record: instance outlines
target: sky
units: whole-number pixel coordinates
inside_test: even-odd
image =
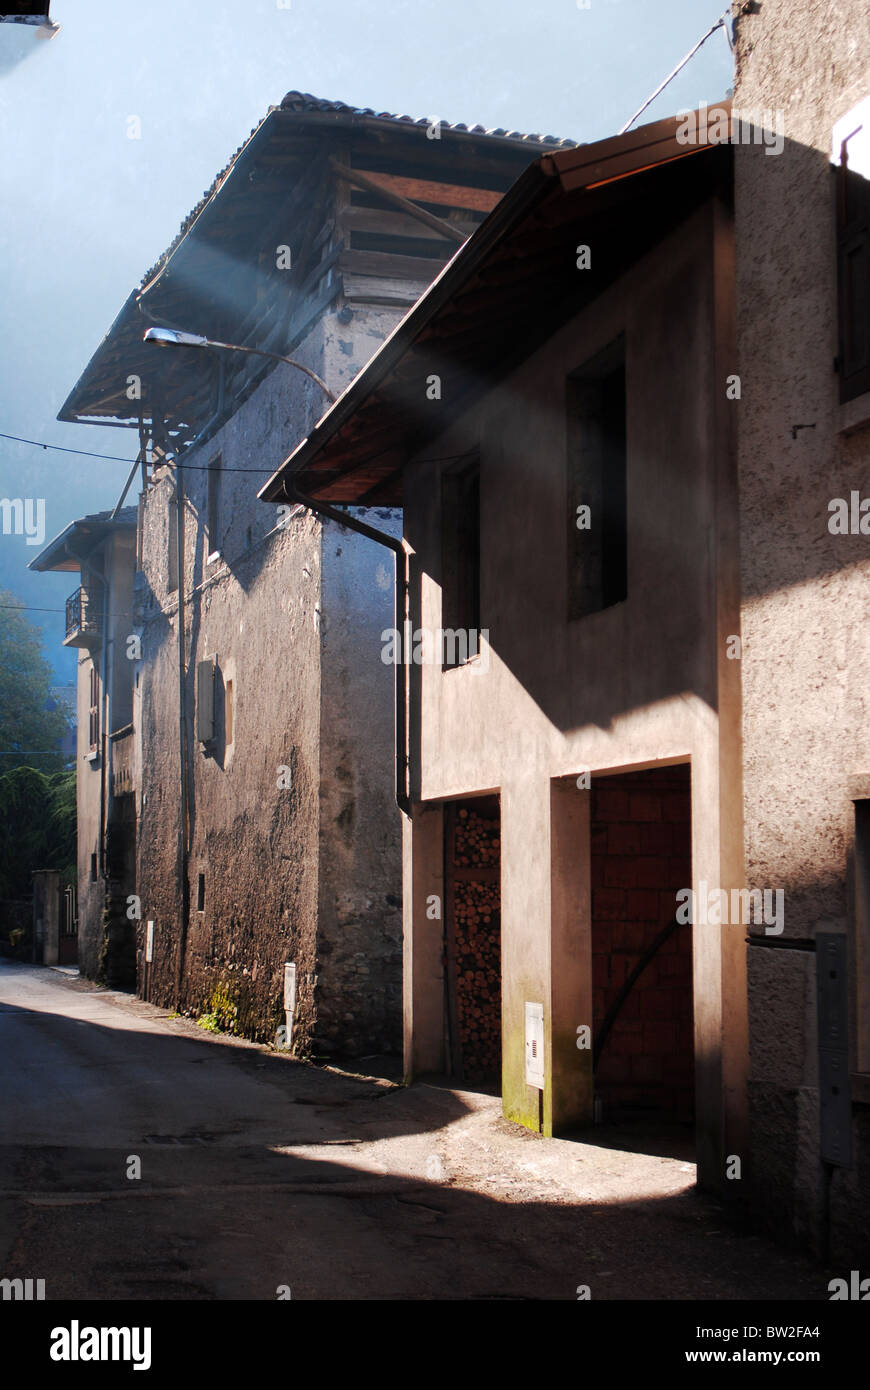
[[[61,31],[48,42],[23,26],[0,23],[0,433],[133,459],[138,444],[133,431],[58,423],[56,414],[132,289],[170,243],[181,222],[258,122],[290,89],[381,111],[594,141],[615,134],[727,7],[721,0],[306,0],[51,0],[51,14]],[[46,543],[78,516],[115,505],[129,470],[125,463],[52,452],[0,438],[0,499],[5,497],[44,502]],[[25,568],[40,548],[22,535],[0,533],[0,588],[10,589],[43,631],[45,653],[61,682],[74,680],[76,652],[62,649],[63,617],[63,601],[75,586],[75,574],[32,574]],[[723,31],[717,32],[644,114],[641,123],[724,97],[732,85],[732,58]]]

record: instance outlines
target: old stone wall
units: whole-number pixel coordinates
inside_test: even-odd
[[[323,393],[301,372],[279,365],[211,438],[185,457],[185,610],[187,735],[190,752],[189,923],[181,961],[181,911],[176,868],[179,806],[177,596],[169,587],[170,512],[174,483],[168,472],[148,491],[142,522],[144,644],[139,693],[142,779],[138,877],[142,906],[140,984],[146,996],[196,1013],[214,1013],[220,1023],[252,1037],[271,1041],[283,1019],[283,965],[296,962],[298,996],[293,1050],[309,1052],[322,1009],[326,1048],[366,1052],[397,1044],[400,874],[398,813],[392,800],[392,671],[380,664],[379,632],[392,621],[392,556],[340,527],[325,549],[321,519],[301,509],[289,515],[257,500],[256,492],[323,412]],[[396,315],[377,309],[341,321],[335,313],[320,321],[294,354],[340,389],[385,336]],[[215,741],[203,749],[196,738],[196,666],[208,658],[215,660]],[[221,457],[216,535],[209,532],[208,469]],[[155,960],[147,968],[143,958],[147,920],[155,921]],[[388,584],[378,576],[381,563],[390,571]]]
[[[867,537],[830,534],[829,502],[856,489],[870,495],[870,400],[840,407],[834,360],[838,350],[834,186],[830,157],[832,126],[870,91],[870,12],[861,0],[817,0],[796,6],[791,0],[764,0],[759,13],[740,17],[734,102],[739,110],[772,112],[786,134],[780,155],[750,144],[736,149],[737,302],[742,399],[734,404],[738,418],[741,537],[744,804],[747,886],[785,890],[784,936],[811,940],[819,929],[850,932],[846,869],[855,833],[849,778],[866,771],[870,680]],[[821,1245],[829,1221],[832,1251],[843,1253],[868,1240],[867,1108],[853,1108],[854,1167],[832,1170],[829,1199],[820,1155],[814,952],[749,948],[753,1192],[760,1216],[780,1232]]]

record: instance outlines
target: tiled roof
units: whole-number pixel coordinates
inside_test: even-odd
[[[342,102],[318,98],[311,94],[292,91],[286,94],[278,107],[271,107],[265,116],[251,132],[249,138],[238,148],[224,168],[218,173],[209,189],[205,190],[201,199],[184,220],[175,238],[141,280],[140,288],[144,288],[162,268],[210,200],[233,169],[239,157],[249,142],[276,110],[302,114],[336,114],[360,119],[381,120],[396,124],[427,127],[434,123],[430,118],[414,118],[410,116],[376,111],[372,108],[356,108]],[[496,140],[521,142],[542,152],[546,150],[574,148],[579,142],[548,135],[526,134],[501,128],[488,129],[481,125],[469,126],[462,123],[452,124],[442,120],[436,123],[444,130],[452,133],[491,137]]]
[[[334,112],[424,127],[436,124],[445,130],[519,141],[548,148],[573,148],[578,142],[549,135],[527,134],[502,128],[489,128],[479,125],[469,126],[463,123],[450,123],[444,120],[434,121],[427,117],[418,118],[386,112],[379,112],[371,108],[356,108],[342,102],[322,99],[307,93],[291,91],[282,100],[280,109],[304,112]]]

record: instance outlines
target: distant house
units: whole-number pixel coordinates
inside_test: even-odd
[[[82,973],[119,987],[131,987],[135,979],[135,923],[127,915],[127,898],[135,892],[135,809],[132,796],[132,720],[134,670],[129,640],[133,632],[132,603],[135,566],[136,508],[87,515],[71,523],[31,561],[29,568],[39,572],[66,571],[78,573],[81,580],[66,602],[65,646],[78,648],[76,739],[78,862],[78,930],[79,962]]]
[[[362,1054],[397,1049],[401,1034],[401,827],[404,769],[393,766],[394,672],[380,657],[378,634],[395,621],[394,554],[370,537],[313,514],[291,497],[267,510],[256,499],[257,489],[348,383],[536,154],[561,142],[388,116],[291,92],[262,122],[185,223],[177,239],[128,300],[59,414],[66,421],[111,420],[137,429],[145,464],[139,508],[137,628],[142,640],[133,718],[137,748],[138,988],[149,1000],[210,1013],[249,1036],[272,1040],[290,1012],[296,1052]],[[400,548],[400,514],[372,488],[353,515]],[[142,337],[150,325],[165,325],[252,350],[248,352],[155,346]],[[292,355],[308,373],[257,353]]]

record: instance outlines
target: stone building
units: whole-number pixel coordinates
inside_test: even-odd
[[[859,510],[870,491],[870,13],[860,0],[794,5],[785,0],[765,0],[758,13],[745,13],[737,23],[735,107],[785,131],[783,151],[774,158],[742,145],[736,147],[737,353],[743,394],[737,411],[743,652],[742,669],[743,801],[747,884],[785,888],[786,928],[782,937],[749,952],[753,1190],[763,1220],[846,1259],[870,1259],[870,943],[866,868],[870,801],[868,596],[868,535]]]
[[[380,345],[400,318],[540,149],[557,141],[386,116],[292,93],[265,118],[185,223],[177,239],[128,300],[60,413],[63,420],[111,420],[138,429],[143,463],[136,602],[142,657],[136,675],[138,951],[138,988],[149,1000],[207,1014],[253,1038],[272,1040],[284,1022],[286,966],[295,980],[294,1051],[368,1053],[396,1049],[401,1031],[401,833],[393,762],[394,671],[380,659],[377,636],[394,622],[393,555],[366,536],[293,503],[264,509],[256,491]],[[374,492],[354,510],[355,523],[400,536],[400,514]],[[247,351],[143,342],[151,326],[185,330]]]
[[[67,600],[65,646],[78,648],[76,746],[78,890],[77,895],[79,969],[83,974],[121,988],[132,988],[135,982],[135,923],[127,915],[127,897],[135,892],[135,809],[132,793],[132,709],[134,669],[127,640],[132,628],[132,606],[135,565],[136,508],[87,515],[71,523],[29,563],[34,571],[67,571],[80,573],[80,584]]]

